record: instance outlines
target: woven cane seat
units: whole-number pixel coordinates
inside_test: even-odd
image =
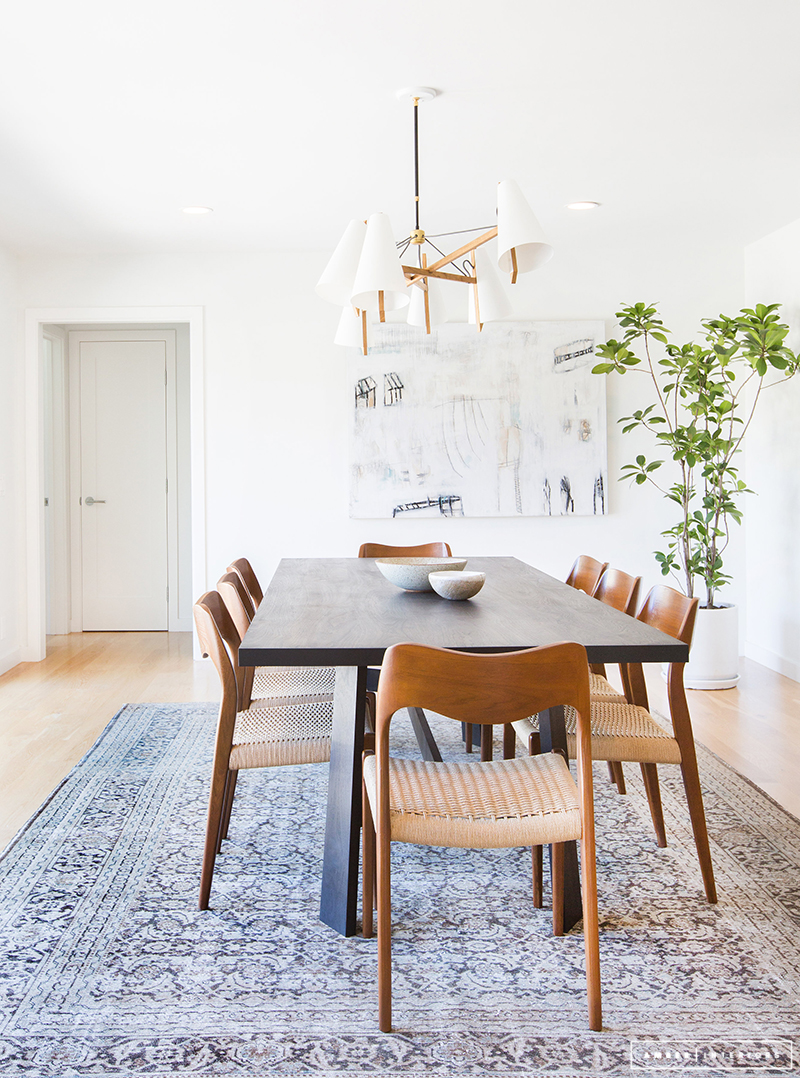
[[[562,757],[550,753],[537,756],[483,763],[435,763],[393,758],[389,761],[391,840],[440,846],[470,848],[504,848],[574,840],[582,837],[577,787]],[[376,803],[376,758],[369,755],[364,762],[365,783],[373,811]]]
[[[314,697],[285,698],[277,701],[269,700],[269,706],[256,706],[264,701],[257,701],[246,711],[237,714],[228,768],[232,770],[306,763],[327,762],[330,758],[330,750],[333,709],[332,694],[326,698]]]
[[[335,669],[326,667],[256,667],[254,675],[252,697],[257,698],[328,695],[334,691]]]
[[[611,700],[622,703],[627,703],[625,696],[618,691],[606,678],[590,671],[590,694],[592,698],[597,698],[604,701]]]
[[[591,703],[592,757],[596,760],[616,762],[681,763],[680,749],[672,733],[653,719],[646,709],[623,702],[605,701],[594,697]],[[576,750],[575,734],[577,717],[574,709],[566,707],[565,713],[568,753],[573,758]],[[529,734],[539,729],[537,716],[513,723],[514,729],[527,748]]]

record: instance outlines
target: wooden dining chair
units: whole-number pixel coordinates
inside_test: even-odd
[[[335,682],[335,667],[255,667],[245,675],[252,697],[256,699],[278,698],[289,696],[326,696],[334,692]],[[217,583],[217,590],[222,597],[241,638],[243,638],[255,613],[249,590],[245,586],[241,574],[228,570]]]
[[[717,898],[692,728],[683,681],[685,663],[671,663],[668,668],[667,683],[671,730],[649,714],[646,687],[642,664],[627,664],[625,674],[629,698],[605,699],[596,697],[591,700],[592,751],[594,759],[621,763],[635,762],[640,764],[658,845],[667,846],[657,769],[658,764],[680,765],[706,898],[713,904]],[[698,603],[664,584],[651,588],[637,618],[690,646]],[[530,717],[513,724],[524,744],[530,745],[530,734],[538,730],[536,718]],[[577,716],[568,708],[565,713],[569,754],[575,752]]]
[[[375,753],[365,755],[363,771],[364,854],[363,933],[372,935],[373,859],[377,851],[377,908],[379,1029],[391,1032],[391,916],[390,861],[392,842],[467,848],[500,848],[554,844],[557,882],[562,877],[563,843],[580,839],[586,976],[590,1029],[601,1030],[601,1002],[590,731],[588,669],[585,648],[572,642],[498,655],[466,653],[413,644],[398,644],[387,650],[378,691]],[[577,719],[577,785],[562,756],[556,753],[492,762],[430,763],[392,757],[388,748],[392,715],[412,703],[466,723],[513,723],[526,715],[561,703],[573,706]],[[563,926],[561,902],[554,902],[554,933]]]
[[[407,557],[452,557],[450,546],[444,542],[432,542],[413,546],[396,546],[377,543],[365,543],[360,546],[358,558]]]
[[[641,579],[616,569],[605,568],[594,590],[592,597],[630,616],[635,616]],[[590,694],[592,699],[599,698],[628,703],[628,697],[620,693],[607,679],[604,663],[590,664]],[[532,754],[538,753],[538,727],[535,723],[528,737],[534,739],[528,746]],[[623,786],[619,792],[624,792],[624,781],[620,764],[618,774],[610,764],[612,779]],[[626,683],[626,670],[621,665],[620,672],[624,687]],[[506,758],[514,755],[513,746],[507,746]]]
[[[241,579],[250,597],[254,610],[258,608],[263,598],[263,590],[249,561],[245,558],[239,558],[231,563],[227,568],[226,572],[235,572]]]
[[[606,568],[593,592],[593,597],[632,617],[636,615],[641,576],[635,577],[615,568]],[[604,664],[590,664],[590,692],[593,700],[599,699],[609,702],[631,702],[626,667],[620,663],[620,674],[625,694],[620,694],[618,690],[608,681]],[[626,793],[623,765],[617,761],[608,761],[608,767],[610,776],[622,796]]]
[[[238,653],[241,637],[221,596],[216,590],[202,596],[194,606],[194,618],[203,654],[211,658],[219,674],[222,692],[216,736],[200,887],[199,909],[208,909],[216,857],[227,834],[239,769],[324,762],[330,759],[333,695],[286,697],[269,700],[250,700],[246,668],[239,667]]]
[[[592,595],[603,573],[608,568],[608,562],[602,563],[589,556],[581,555],[575,561],[566,579],[567,584],[590,595]]]

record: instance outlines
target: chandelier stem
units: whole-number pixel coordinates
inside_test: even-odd
[[[414,162],[415,184],[415,226],[418,231],[420,227],[419,208],[419,157],[418,134],[418,120],[419,98],[414,98]]]

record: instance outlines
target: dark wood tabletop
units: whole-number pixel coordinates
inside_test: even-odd
[[[513,557],[477,557],[468,559],[467,569],[486,572],[484,588],[470,601],[448,601],[431,592],[413,593],[402,591],[385,579],[372,559],[284,559],[280,563],[239,651],[241,665],[298,665],[355,666],[380,665],[386,649],[394,643],[407,641],[477,652],[501,652],[569,640],[585,645],[590,662],[684,662],[689,658],[686,645],[603,604]]]

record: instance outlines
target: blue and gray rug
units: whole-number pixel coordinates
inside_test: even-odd
[[[629,795],[618,796],[599,764],[596,773],[604,1031],[587,1030],[582,935],[552,938],[549,911],[531,908],[529,851],[470,851],[393,847],[394,1035],[377,1030],[375,941],[340,938],[317,919],[327,771],[320,765],[241,773],[229,839],[218,861],[209,912],[198,912],[196,902],[216,712],[212,705],[128,705],[110,724],[99,741],[14,841],[0,861],[0,1073],[5,1078],[154,1078],[181,1073],[203,1078],[361,1074],[387,1076],[493,1076],[603,1078],[643,1074],[796,1074],[800,1034],[800,824],[714,756],[701,750],[700,759],[720,900],[713,908],[704,899],[678,769],[661,768],[669,848],[657,849],[637,771],[628,767]],[[456,726],[439,719],[435,729],[447,754],[460,753]]]

